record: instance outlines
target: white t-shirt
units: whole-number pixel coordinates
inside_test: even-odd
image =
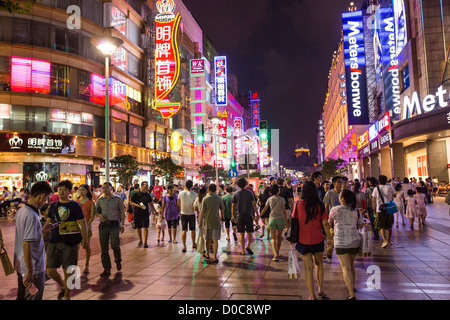
[[[197,194],[195,192],[187,190],[183,190],[185,191],[180,192],[178,196],[178,199],[180,199],[181,209],[181,214],[186,215],[193,215],[195,214],[194,209],[194,203],[197,198]]]
[[[394,199],[394,195],[396,195],[396,192],[392,186],[388,185],[379,185],[379,186],[375,188],[374,189],[372,196],[377,198],[376,199],[377,206],[375,208],[378,213],[379,208],[382,204],[393,200]],[[378,187],[382,193],[383,199],[383,201],[378,191]]]
[[[357,210],[351,210],[351,208],[343,205],[333,207],[330,211],[329,218],[329,223],[334,225],[334,246],[337,248],[354,248],[359,247],[360,243],[359,232],[357,226],[363,223],[362,217]]]

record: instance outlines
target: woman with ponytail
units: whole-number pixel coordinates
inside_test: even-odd
[[[350,295],[347,299],[352,300],[356,300],[355,293],[355,271],[354,260],[359,251],[360,245],[359,228],[362,228],[363,224],[362,216],[356,209],[357,198],[354,192],[348,189],[343,189],[339,197],[340,204],[342,205],[331,208],[329,216],[329,223],[334,229],[334,246],[340,262],[343,272],[344,280]]]

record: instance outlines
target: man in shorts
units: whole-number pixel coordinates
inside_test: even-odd
[[[241,255],[245,255],[244,248],[251,255],[253,255],[253,252],[250,247],[254,230],[253,224],[255,215],[257,213],[256,202],[253,192],[244,188],[247,186],[247,182],[243,177],[237,181],[237,183],[239,190],[234,193],[232,199],[232,218],[237,224],[237,231],[240,235]],[[247,246],[245,246],[245,233],[247,233]]]
[[[196,250],[195,214],[194,209],[194,203],[197,197],[196,193],[191,190],[193,186],[193,182],[189,179],[186,183],[186,190],[181,191],[178,195],[178,207],[182,208],[180,210],[182,229],[182,239],[183,247],[182,252],[186,252],[186,240],[188,228],[191,232],[191,237],[193,245],[193,249]]]
[[[206,229],[206,259],[210,259],[209,256],[209,249],[211,246],[211,241],[213,245],[213,254],[214,258],[212,260],[213,263],[218,263],[217,255],[218,249],[218,240],[220,240],[221,232],[221,220],[223,220],[224,214],[224,204],[222,198],[216,194],[217,188],[216,184],[210,184],[208,188],[208,193],[202,201],[202,207],[199,219],[199,224],[204,223],[205,224],[204,228]]]
[[[81,243],[82,249],[88,249],[87,234],[87,227],[83,212],[80,204],[75,201],[69,199],[72,189],[72,182],[68,180],[63,180],[58,185],[58,192],[59,200],[51,204],[48,211],[47,224],[60,223],[58,227],[52,229],[52,233],[48,249],[47,266],[47,275],[60,285],[60,292],[58,296],[58,300],[70,300],[70,290],[66,283],[71,274],[67,273],[70,266],[77,266],[79,247],[75,242]],[[64,282],[57,269],[62,266],[64,273]],[[73,243],[69,243],[68,238],[70,238]]]
[[[144,248],[148,248],[148,231],[150,220],[149,215],[150,217],[149,207],[155,212],[156,211],[153,205],[153,200],[149,192],[149,183],[145,181],[141,183],[140,190],[134,193],[130,201],[131,206],[134,208],[134,225],[137,231],[139,239],[138,247],[144,244]],[[143,240],[142,229],[144,230],[144,238]]]

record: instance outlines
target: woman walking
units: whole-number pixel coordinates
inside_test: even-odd
[[[271,196],[269,187],[265,187],[263,193],[259,196],[258,200],[258,204],[260,208],[260,212],[262,223],[262,232],[260,236],[261,240],[264,236],[265,230],[267,227],[267,240],[270,240],[270,231],[268,227],[270,212],[270,208],[263,214],[262,210],[266,207],[266,203],[270,196]]]
[[[404,214],[405,210],[404,209],[405,195],[401,184],[399,183],[395,186],[394,190],[396,191],[396,195],[394,199],[394,201],[396,204],[398,211],[396,214],[396,228],[399,228],[399,215],[400,215],[402,222],[402,226],[405,226],[404,218]]]
[[[313,270],[315,264],[317,282],[319,291],[318,295],[322,297],[326,297],[323,289],[324,269],[323,264],[324,242],[324,235],[322,230],[326,232],[327,241],[331,241],[330,227],[328,223],[328,215],[322,202],[319,197],[316,185],[312,181],[307,181],[303,186],[300,200],[296,203],[292,215],[293,218],[297,217],[299,222],[299,241],[296,245],[296,249],[301,255],[302,261],[305,267],[305,280],[310,293],[309,300],[316,300],[314,288],[314,283]]]
[[[356,196],[351,190],[345,189],[341,192],[339,200],[342,205],[334,207],[330,210],[329,222],[332,228],[334,226],[334,241],[335,247],[341,266],[345,283],[350,295],[346,300],[356,300],[355,293],[355,270],[354,261],[360,247],[359,228],[362,228],[363,224],[362,215],[360,215],[356,209]]]
[[[162,210],[164,214],[164,217],[167,223],[168,229],[169,239],[169,243],[177,244],[176,237],[177,228],[179,219],[179,213],[180,209],[177,204],[177,200],[178,200],[177,196],[174,192],[174,188],[171,184],[167,188],[167,194],[164,195],[162,199]]]
[[[85,274],[89,272],[89,264],[91,255],[90,240],[92,236],[92,223],[95,217],[95,204],[93,200],[93,196],[89,189],[89,185],[81,185],[78,191],[80,196],[76,200],[80,205],[84,214],[87,226],[87,231],[88,235],[85,241],[88,245],[85,250],[86,252],[86,257],[85,266],[83,270]]]
[[[272,195],[266,202],[265,206],[261,213],[263,217],[265,213],[270,210],[268,229],[268,232],[270,232],[272,238],[271,243],[274,254],[273,261],[278,261],[279,253],[281,245],[282,239],[282,232],[285,227],[288,226],[288,220],[286,215],[285,202],[284,198],[279,196],[280,190],[277,184],[270,188],[270,192]]]
[[[410,229],[413,230],[414,228],[414,221],[417,216],[418,218],[417,201],[417,200],[414,195],[414,191],[410,189],[408,191],[408,197],[406,197],[406,216],[410,221]]]

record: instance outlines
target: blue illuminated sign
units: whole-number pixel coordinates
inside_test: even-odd
[[[369,127],[369,142],[373,141],[376,137],[377,138],[379,131],[379,124],[377,120],[373,125]]]
[[[382,54],[381,58],[383,79],[384,83],[384,91],[386,112],[387,111],[393,110],[393,120],[398,120],[399,118],[401,106],[400,97],[399,63],[397,56],[397,47],[394,9],[392,5],[392,0],[384,0],[380,2],[381,7],[377,12],[377,24],[381,45]]]
[[[348,124],[353,125],[369,124],[369,118],[367,98],[367,91],[366,68],[364,34],[363,15],[362,11],[357,11],[353,12],[347,12],[342,14],[343,28],[343,35],[344,51],[346,78],[347,96]]]
[[[225,106],[228,104],[227,93],[227,58],[224,56],[219,56],[214,58],[215,78],[215,88],[216,106]]]

